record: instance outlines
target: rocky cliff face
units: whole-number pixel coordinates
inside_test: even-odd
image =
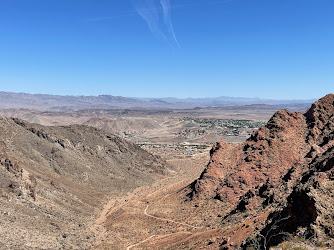
[[[211,160],[199,179],[192,184],[189,197],[199,200],[208,199],[216,199],[230,205],[231,209],[225,218],[239,214],[244,217],[247,211],[257,211],[257,214],[270,212],[265,224],[257,227],[253,234],[257,236],[244,242],[244,247],[249,246],[256,241],[261,248],[279,244],[288,233],[293,235],[303,228],[305,238],[320,237],[328,244],[333,247],[334,219],[333,215],[334,171],[333,167],[334,135],[334,94],[329,94],[313,104],[305,114],[282,110],[278,111],[269,121],[267,125],[255,131],[245,143],[233,146],[223,141],[216,143],[211,151]],[[228,247],[230,243],[226,242],[221,246]],[[239,246],[243,241],[239,241],[234,247]]]

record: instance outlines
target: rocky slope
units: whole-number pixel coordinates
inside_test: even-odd
[[[211,151],[211,160],[202,174],[188,189],[188,197],[200,203],[209,199],[218,200],[225,204],[228,209],[223,212],[222,224],[231,222],[235,224],[248,221],[252,229],[236,239],[224,238],[213,242],[212,246],[220,247],[224,249],[252,247],[256,249],[262,249],[277,245],[291,237],[299,237],[310,244],[321,242],[329,247],[334,247],[334,210],[334,139],[334,94],[329,94],[313,104],[306,113],[289,112],[288,110],[281,110],[275,113],[266,126],[254,131],[252,135],[245,143],[237,145],[230,145],[223,141],[216,143]],[[253,220],[262,215],[264,220]]]
[[[104,203],[113,197],[133,190],[138,187],[152,184],[156,180],[172,174],[173,170],[165,161],[148,153],[137,146],[118,137],[87,126],[49,127],[28,123],[19,119],[0,118],[0,218],[1,222],[0,235],[0,248],[9,249],[35,249],[74,248],[88,248],[95,237],[87,229]]]

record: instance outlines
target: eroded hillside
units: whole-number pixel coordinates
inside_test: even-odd
[[[0,118],[0,217],[1,221],[0,238],[0,244],[5,248],[60,248],[65,247],[88,248],[95,237],[87,228],[95,219],[103,204],[107,202],[111,197],[116,197],[144,185],[150,185],[160,178],[169,176],[174,172],[171,166],[161,159],[148,153],[137,146],[118,137],[87,126],[49,127],[28,123],[18,119]]]

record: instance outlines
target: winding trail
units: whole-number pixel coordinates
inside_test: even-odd
[[[179,221],[167,218],[160,217],[150,213],[150,209],[161,203],[161,201],[165,199],[181,188],[192,182],[194,178],[199,175],[208,159],[201,157],[206,156],[204,153],[200,153],[192,157],[192,161],[184,167],[184,161],[190,162],[188,159],[176,159],[172,164],[176,163],[179,174],[157,180],[152,186],[143,186],[123,196],[115,197],[109,200],[104,206],[94,224],[90,228],[90,232],[96,233],[96,239],[94,244],[96,248],[105,249],[108,247],[119,244],[124,249],[130,250],[139,248],[143,244],[165,238],[173,237],[180,234],[188,236],[192,235],[201,227],[195,226]],[[168,222],[169,227],[171,226],[177,231],[162,232],[162,234],[156,233],[151,235],[143,234],[148,238],[138,238],[136,243],[129,238],[123,238],[122,234],[117,233],[110,237],[112,231],[108,230],[105,223],[108,218],[112,219],[113,213],[120,209],[125,209],[125,213],[132,214],[143,215],[142,220],[147,222],[147,217],[163,222]],[[133,230],[140,230],[140,228],[133,228]],[[198,159],[204,162],[202,164]],[[120,221],[118,225],[122,225]],[[177,229],[177,226],[182,227]]]
[[[148,204],[144,211],[144,214],[147,216],[158,220],[170,222],[181,225],[190,227],[196,229],[197,227],[191,225],[186,223],[178,222],[170,219],[160,218],[162,217],[157,217],[153,215],[151,215],[147,213],[147,208],[148,210],[149,206]]]
[[[147,241],[156,236],[157,235],[153,235],[148,238],[140,242],[133,245],[127,247],[127,250],[129,250],[134,247],[146,242]]]
[[[159,217],[149,214],[147,211],[150,205],[147,205],[143,213],[147,216],[153,218],[157,220],[170,222],[176,224],[189,227],[196,229],[199,228],[186,223],[179,222],[169,219]],[[127,250],[129,250],[134,247],[138,246],[146,242],[155,237],[159,237],[159,235],[152,235],[146,239],[142,241],[127,247]],[[160,191],[161,193],[161,189],[159,189],[154,192],[146,196],[148,197]],[[173,232],[172,234],[162,235],[160,235],[160,237],[164,237],[175,234]],[[185,233],[193,234],[191,232],[185,231]],[[165,197],[165,198],[169,196],[171,194],[167,194]],[[184,182],[184,180],[180,182]],[[176,183],[172,184],[175,185],[175,184]],[[166,179],[168,179],[167,177]],[[180,233],[179,231],[178,233]]]

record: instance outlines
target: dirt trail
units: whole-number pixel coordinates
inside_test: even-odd
[[[156,236],[157,235],[153,235],[148,238],[140,242],[133,245],[127,247],[127,250],[129,250],[134,247],[142,244],[143,243],[144,243]]]
[[[171,163],[175,163],[179,164],[179,173],[172,177],[161,179],[151,186],[140,187],[133,192],[128,194],[127,195],[112,199],[106,204],[91,229],[96,235],[96,241],[95,246],[98,248],[104,248],[110,246],[116,246],[113,244],[119,244],[119,246],[114,249],[131,249],[136,247],[153,239],[157,239],[181,233],[193,234],[191,231],[198,229],[198,227],[179,221],[174,220],[167,217],[165,218],[159,217],[149,213],[150,206],[157,205],[157,206],[165,199],[176,192],[179,189],[191,183],[193,179],[197,177],[205,166],[206,160],[201,159],[206,155],[197,155],[189,159],[177,159],[169,161]],[[127,236],[126,238],[121,232],[117,236],[119,240],[112,239],[116,232],[109,228],[107,230],[105,222],[108,220],[113,222],[114,218],[119,221],[119,217],[111,214],[118,214],[120,210],[125,214],[137,214],[136,219],[141,220],[140,218],[143,218],[143,225],[147,224],[147,220],[140,216],[143,215],[162,222],[168,222],[169,229],[163,233],[161,232],[151,231],[151,235],[146,233],[141,233],[145,238],[136,236],[137,240],[133,240]],[[132,229],[138,232],[147,232],[145,226],[141,228]],[[127,217],[125,215],[125,220],[122,224],[125,228],[129,227],[129,221],[126,221]],[[176,229],[180,226],[187,228],[180,229]],[[202,162],[199,165],[199,158]],[[141,211],[138,209],[142,207]]]
[[[104,207],[100,215],[92,226],[91,225],[90,231],[91,231],[99,237],[97,238],[101,238],[107,234],[106,230],[103,224],[107,218],[107,214],[112,210],[112,208],[116,209],[120,207],[115,207],[115,206],[117,202],[115,199],[111,199]]]
[[[194,228],[196,229],[197,227],[191,225],[186,223],[179,222],[169,219],[158,217],[157,217],[153,215],[151,215],[147,213],[147,210],[149,206],[148,204],[144,211],[144,214],[149,217],[159,220],[170,222],[177,224],[178,224]]]
[[[163,218],[152,215],[147,212],[148,209],[150,205],[147,205],[143,213],[147,216],[153,218],[157,220],[170,222],[176,224],[193,228],[193,229],[197,229],[197,227],[191,225],[186,223],[174,221],[175,220]],[[132,245],[127,247],[127,250],[129,250],[134,247],[138,246],[146,242],[155,237],[164,237],[172,235],[175,235],[173,234],[168,234],[166,235],[152,235],[144,240]],[[155,191],[147,196],[148,197],[152,196],[152,195],[157,193],[166,191],[166,188],[164,188]],[[178,183],[173,183],[168,189],[178,184],[180,184]],[[179,232],[176,233],[184,232],[187,233],[192,234],[191,232],[187,231],[181,231]],[[165,198],[169,196],[171,194],[167,194],[166,196],[165,194]],[[184,180],[183,179],[180,183],[182,183],[186,181]],[[163,199],[162,197],[161,201]],[[170,178],[165,178],[168,179]],[[158,202],[160,201],[159,199]]]

